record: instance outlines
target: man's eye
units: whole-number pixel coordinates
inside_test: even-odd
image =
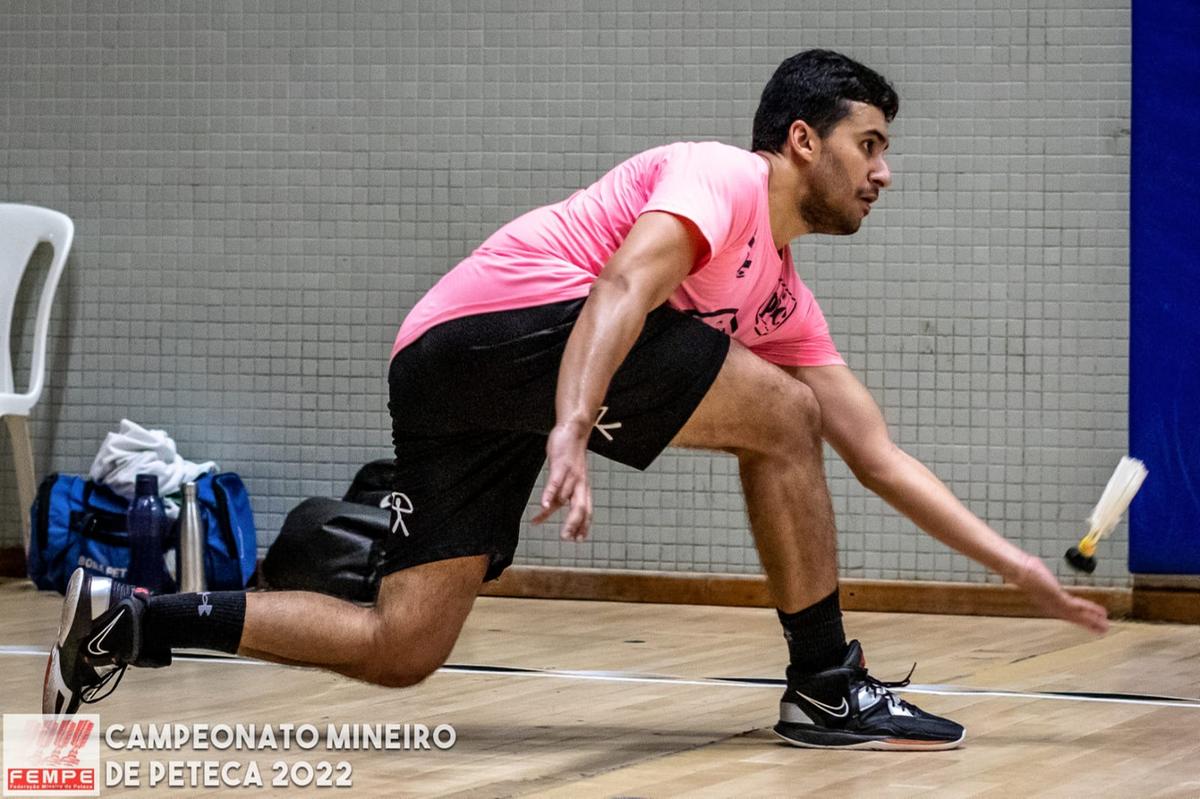
[[[873,154],[874,150],[875,142],[872,140],[866,140],[864,143],[864,148],[867,154]]]

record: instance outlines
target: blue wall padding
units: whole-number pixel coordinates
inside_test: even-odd
[[[1144,460],[1150,473],[1130,512],[1129,569],[1144,574],[1200,574],[1200,0],[1134,0],[1132,67],[1130,433],[1131,454]]]

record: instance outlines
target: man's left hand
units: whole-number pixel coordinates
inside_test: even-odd
[[[1050,616],[1068,621],[1100,635],[1108,630],[1109,624],[1105,608],[1098,604],[1069,594],[1040,559],[1028,554],[1020,572],[1011,580],[1028,593],[1035,603]]]

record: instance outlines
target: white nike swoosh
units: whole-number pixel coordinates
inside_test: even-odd
[[[806,695],[796,690],[797,695],[835,717],[844,717],[848,715],[849,707],[845,697],[841,698],[841,703],[837,706],[831,706]]]
[[[122,616],[125,608],[121,608],[120,610],[100,633],[89,641],[87,646],[87,650],[91,655],[101,656],[111,653],[98,647]]]

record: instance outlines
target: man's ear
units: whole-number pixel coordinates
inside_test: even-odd
[[[789,149],[794,156],[802,161],[811,163],[815,158],[820,145],[820,139],[815,130],[803,120],[797,119],[791,125],[788,132],[788,141]]]

